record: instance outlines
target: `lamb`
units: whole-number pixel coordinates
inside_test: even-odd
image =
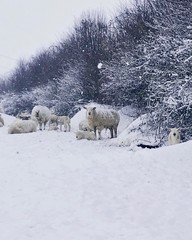
[[[96,137],[96,130],[98,130],[99,138],[97,139],[101,139],[101,132],[105,127],[105,129],[109,129],[111,134],[111,138],[115,137],[114,136],[113,134],[114,132],[116,138],[117,136],[117,128],[120,120],[120,116],[118,112],[114,110],[110,109],[106,110],[107,109],[97,109],[96,111],[96,107],[84,107],[86,110],[86,116],[89,127],[94,130],[95,135]]]
[[[168,141],[169,145],[172,145],[177,144],[181,142],[180,129],[176,128],[172,128],[171,127],[170,132],[168,136]]]
[[[80,130],[76,132],[76,139],[79,140],[83,139],[92,140],[96,140],[96,137],[94,132],[88,131],[83,131],[81,130],[80,132]]]
[[[70,128],[71,120],[68,116],[59,116],[58,119],[58,123],[60,127],[60,131],[62,131],[62,125],[64,125],[64,129],[65,133],[67,131],[71,132],[70,131],[71,126]]]
[[[51,114],[50,118],[49,119],[49,128],[56,127],[58,126],[58,116],[54,114]]]
[[[36,118],[39,124],[39,129],[42,130],[42,125],[44,125],[44,131],[46,126],[46,125],[50,118],[51,114],[50,110],[45,106],[38,105],[36,106],[32,109],[32,111],[31,116]]]
[[[35,118],[28,120],[24,120],[18,119],[13,122],[9,127],[8,130],[8,134],[15,134],[26,133],[35,132],[37,131],[37,127],[38,123],[36,119]]]
[[[79,124],[79,130],[86,131],[92,131],[94,130],[90,128],[87,121],[86,120],[82,120]]]
[[[4,125],[4,120],[1,114],[0,115],[0,127],[3,127]]]

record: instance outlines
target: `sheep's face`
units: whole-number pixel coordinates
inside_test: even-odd
[[[179,140],[180,138],[180,129],[176,128],[171,128],[170,131],[169,135],[172,139],[173,140]]]
[[[82,139],[82,135],[81,132],[76,132],[76,138],[77,140],[81,140]]]
[[[39,111],[36,111],[35,113],[35,117],[38,118],[39,118]]]
[[[36,111],[35,114],[35,116],[39,123],[43,122],[42,121],[42,118],[40,116],[40,111]]]
[[[172,128],[171,127],[170,132],[173,136],[178,136],[180,132],[180,129],[176,128]]]
[[[91,107],[87,108],[87,117],[91,119],[92,118],[94,117],[96,113],[95,109],[97,108],[95,107]]]

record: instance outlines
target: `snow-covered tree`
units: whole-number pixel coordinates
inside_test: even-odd
[[[191,25],[190,20],[192,17],[192,5],[187,1],[180,1],[164,0],[162,1],[153,1],[153,6],[156,12],[154,16],[156,19],[156,27],[158,30],[158,34],[153,41],[145,45],[145,53],[146,57],[145,66],[145,70],[143,77],[149,82],[148,93],[148,108],[151,113],[150,118],[149,118],[153,126],[158,129],[159,133],[161,133],[165,136],[169,127],[179,127],[181,128],[184,140],[188,139],[192,131],[191,125],[192,109],[192,73],[191,69],[192,63],[192,50]],[[183,16],[184,8],[186,11],[187,15]]]

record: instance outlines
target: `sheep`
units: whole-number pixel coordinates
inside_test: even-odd
[[[170,132],[168,136],[168,144],[171,145],[177,144],[181,142],[180,129],[176,128],[170,128],[170,130],[169,128]]]
[[[31,116],[36,118],[39,124],[39,129],[42,130],[42,126],[44,123],[44,131],[46,126],[46,125],[50,118],[51,114],[50,110],[45,106],[38,105],[36,106],[32,109]]]
[[[96,137],[94,132],[88,131],[83,131],[81,130],[80,132],[80,130],[76,132],[76,139],[79,140],[83,139],[92,140],[96,140]]]
[[[34,118],[33,118],[29,120],[24,120],[18,119],[13,122],[9,127],[8,130],[8,134],[15,134],[26,133],[35,132],[37,131],[37,127],[38,123],[36,119]]]
[[[58,123],[60,127],[60,131],[62,131],[62,125],[64,125],[64,129],[65,133],[67,131],[71,132],[70,131],[71,126],[70,128],[71,119],[67,116],[59,116],[58,119]]]
[[[16,117],[17,118],[24,120],[28,120],[32,117],[31,116],[29,113],[25,112],[20,112],[22,113],[18,113]]]
[[[58,125],[58,116],[54,114],[51,114],[50,118],[49,119],[49,128],[51,129],[54,127],[52,126],[57,127]]]
[[[57,131],[58,130],[58,126],[54,125],[50,125],[48,130],[51,131]]]
[[[0,127],[3,127],[4,125],[4,120],[1,114],[0,115]]]
[[[86,131],[92,131],[94,130],[90,128],[87,121],[86,120],[82,120],[79,124],[79,130]]]
[[[96,137],[96,130],[98,130],[99,138],[97,139],[101,139],[101,132],[105,127],[105,129],[109,129],[111,134],[111,138],[113,138],[114,137],[113,132],[113,130],[116,138],[117,136],[117,128],[120,120],[120,116],[118,112],[114,110],[110,109],[106,110],[107,109],[97,109],[96,111],[96,107],[84,107],[86,110],[86,117],[89,127],[94,130],[95,135]]]

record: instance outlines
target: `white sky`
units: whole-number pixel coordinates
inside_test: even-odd
[[[84,11],[93,10],[103,11],[108,16],[112,16],[116,12],[120,5],[120,0],[0,0],[0,27],[1,31],[0,48],[0,77],[10,72],[17,64],[20,59],[27,59],[34,55],[43,48],[46,48],[60,40],[73,26],[75,20],[79,18]]]

